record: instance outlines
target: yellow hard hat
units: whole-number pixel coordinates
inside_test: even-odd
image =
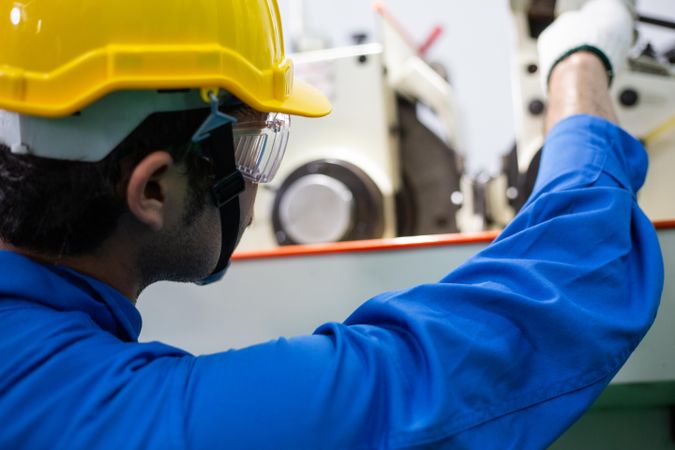
[[[0,0],[0,109],[36,116],[59,117],[70,115],[113,91],[143,89],[172,89],[199,88],[205,92],[222,88],[257,110],[316,117],[328,114],[332,108],[326,97],[310,85],[294,78],[293,63],[285,55],[282,29],[276,0],[96,0]]]

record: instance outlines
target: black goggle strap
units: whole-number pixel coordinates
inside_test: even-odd
[[[233,130],[233,126],[236,122],[235,118],[225,114],[219,110],[219,97],[212,91],[209,95],[211,101],[210,105],[211,113],[193,136],[192,141],[200,144],[204,155],[212,160],[216,180],[211,191],[216,206],[220,208],[233,200],[245,190],[245,184],[243,176],[236,167]]]
[[[211,100],[211,113],[191,140],[198,143],[201,148],[203,155],[211,159],[216,180],[211,189],[211,193],[214,202],[220,211],[222,244],[220,257],[212,276],[197,284],[208,284],[222,278],[229,264],[229,260],[235,248],[238,239],[240,222],[240,207],[237,198],[245,189],[245,182],[242,174],[236,167],[233,128],[236,119],[223,113],[218,110],[218,98],[213,92],[210,96]]]
[[[216,207],[221,208],[237,198],[245,189],[245,183],[244,178],[240,171],[236,168],[234,152],[234,142],[232,124],[230,123],[212,132],[210,138],[202,143],[202,148],[206,156],[210,158],[213,164],[215,177],[216,180],[211,189],[211,194]]]

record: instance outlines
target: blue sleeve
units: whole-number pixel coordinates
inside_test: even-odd
[[[547,139],[535,192],[518,216],[493,244],[437,283],[378,296],[365,303],[344,323],[325,324],[312,336],[280,340],[245,349],[190,360],[183,390],[185,438],[188,448],[360,449],[365,448],[544,448],[580,416],[612,378],[642,338],[655,316],[663,282],[662,260],[654,228],[636,204],[636,193],[645,179],[648,158],[641,144],[612,123],[590,116],[576,116],[559,123]]]

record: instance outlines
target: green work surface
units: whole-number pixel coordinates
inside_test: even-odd
[[[674,428],[675,422],[675,382],[665,382],[661,383],[629,384],[611,384],[587,413],[574,425],[550,448],[556,450],[675,450]]]

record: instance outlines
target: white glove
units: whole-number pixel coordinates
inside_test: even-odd
[[[556,64],[577,51],[586,50],[596,53],[607,67],[610,83],[616,73],[623,68],[633,41],[634,33],[634,1],[626,0],[591,0],[580,9],[576,11],[568,11],[559,16],[539,37],[538,46],[543,87],[546,93],[551,71]]]

